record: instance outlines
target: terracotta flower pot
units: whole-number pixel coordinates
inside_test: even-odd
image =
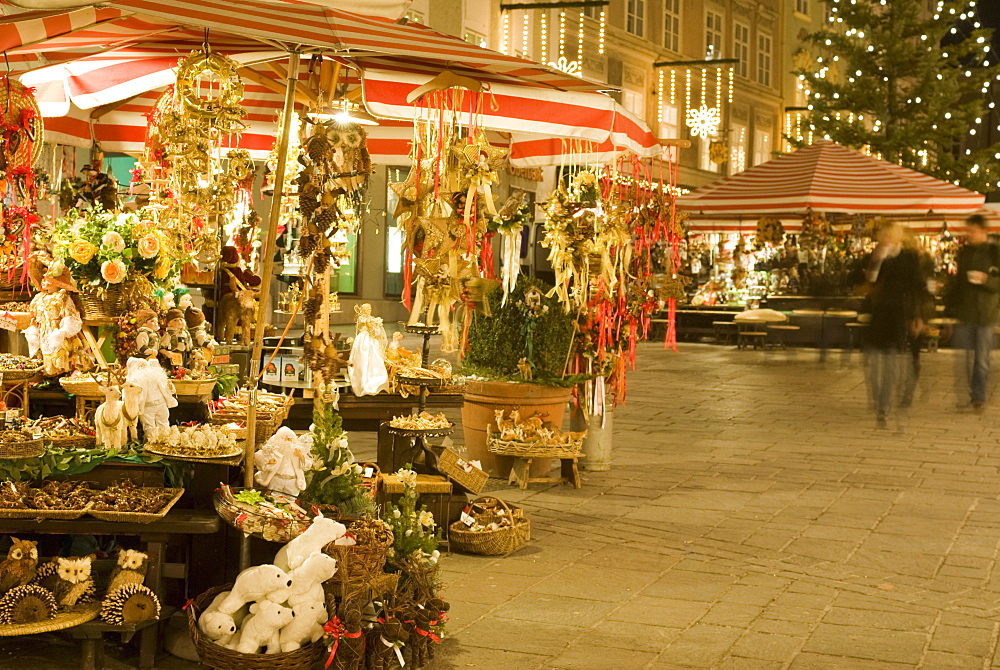
[[[522,419],[536,414],[545,415],[546,420],[561,427],[567,403],[572,395],[572,389],[526,383],[508,382],[468,381],[465,386],[462,413],[463,430],[468,460],[480,460],[484,470],[493,476],[507,478],[513,463],[513,458],[493,455],[487,448],[487,426],[497,430],[495,410],[518,410]],[[532,476],[544,476],[551,468],[551,459],[535,460],[532,465]]]

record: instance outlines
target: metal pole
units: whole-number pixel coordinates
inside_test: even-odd
[[[270,297],[276,232],[281,213],[282,197],[290,139],[300,58],[299,51],[291,51],[289,57],[282,121],[279,139],[277,164],[274,179],[275,187],[272,197],[268,224],[262,247],[261,287],[251,355],[249,384],[250,400],[247,416],[247,438],[245,443],[244,484],[248,489],[254,486],[254,471],[253,460],[256,444],[257,387],[260,374],[260,362],[263,346],[263,336]]]

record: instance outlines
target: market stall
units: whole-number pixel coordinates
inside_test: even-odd
[[[519,406],[543,386],[527,382],[560,382],[550,406],[561,413],[578,380],[580,413],[598,430],[610,422],[604,406],[624,400],[626,372],[658,298],[676,301],[676,272],[654,250],[679,241],[671,195],[642,159],[661,152],[650,131],[587,82],[543,66],[482,50],[433,31],[300,3],[230,6],[126,0],[98,6],[13,14],[0,20],[1,44],[22,76],[3,83],[21,101],[0,140],[17,190],[4,203],[4,219],[21,214],[23,227],[8,236],[5,259],[11,287],[35,295],[7,319],[27,336],[31,356],[3,358],[4,380],[25,388],[19,409],[2,416],[0,528],[44,537],[16,540],[0,570],[0,636],[65,629],[85,640],[85,658],[97,657],[104,632],[143,633],[141,664],[151,665],[160,620],[191,596],[186,613],[197,657],[214,667],[312,667],[322,660],[349,669],[382,662],[422,664],[443,632],[447,604],[437,597],[438,544],[484,554],[507,554],[527,541],[531,526],[516,507],[479,494],[487,477],[471,450],[462,455],[437,441],[456,427],[432,409],[431,391],[462,393],[450,362],[429,358],[429,338],[440,336],[442,348],[470,352],[500,320],[530,324],[509,342],[521,381],[511,397]],[[346,238],[360,227],[373,152],[411,164],[408,178],[395,184],[412,316],[405,330],[423,336],[423,351],[408,352],[367,305],[357,306],[354,343],[346,349],[329,321],[338,304],[330,274],[352,255]],[[489,453],[514,464],[511,482],[566,481],[577,487],[586,431],[563,432],[560,421],[527,412],[488,417],[483,433]],[[491,194],[513,154],[524,164],[587,165],[564,178],[545,205],[546,242],[559,269],[555,298],[518,277],[515,249],[531,210],[516,191],[503,202]],[[103,148],[138,155],[132,186],[141,196],[122,208],[96,149],[79,182],[48,222],[33,214],[40,197],[32,143],[40,145],[45,122],[49,141],[88,147],[94,133]],[[378,463],[356,463],[335,407],[340,396],[374,402],[381,422]],[[293,399],[259,387],[292,337],[302,343],[288,364],[309,389],[310,430],[293,431],[286,425]],[[290,318],[272,324],[271,297],[279,232],[302,268],[297,292],[280,296]],[[99,549],[118,549],[109,565],[85,555],[59,555],[44,535],[82,534]],[[42,387],[64,400],[65,419],[31,413],[27,394]],[[359,123],[367,112],[390,119],[382,143]],[[635,176],[626,180],[600,163],[630,160]],[[535,469],[554,458],[563,465],[560,478]],[[548,343],[544,323],[559,317],[559,339]],[[489,301],[499,301],[488,319],[477,312]]]
[[[690,309],[766,304],[778,310],[856,310],[858,287],[864,283],[861,268],[878,226],[885,220],[901,221],[917,235],[944,273],[953,250],[946,223],[950,219],[954,225],[983,206],[984,196],[824,140],[679,197],[677,206],[687,213],[686,266],[693,278]],[[806,327],[803,335],[816,329]]]

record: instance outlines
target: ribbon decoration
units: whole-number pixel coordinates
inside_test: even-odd
[[[416,626],[415,625],[414,630],[421,636],[429,638],[434,643],[441,642],[441,638],[430,631],[426,631]]]
[[[341,638],[354,639],[360,638],[364,634],[360,630],[355,633],[348,633],[339,616],[335,616],[326,623],[323,627],[324,632],[334,638],[333,643],[330,648],[330,653],[324,665],[324,668],[329,668],[335,658]]]
[[[385,646],[393,648],[401,667],[405,667],[405,663],[401,649],[404,643],[400,641],[393,642],[386,639],[384,636],[380,635],[379,639]]]

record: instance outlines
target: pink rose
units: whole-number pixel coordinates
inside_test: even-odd
[[[111,261],[105,261],[101,267],[101,274],[105,281],[111,284],[117,284],[123,281],[127,273],[127,269],[123,261],[116,259]]]

